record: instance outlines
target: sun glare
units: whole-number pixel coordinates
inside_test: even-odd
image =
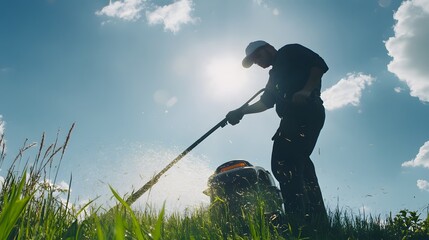
[[[208,95],[209,95],[215,98],[221,98],[234,99],[234,97],[241,92],[243,88],[247,86],[246,82],[247,76],[245,69],[241,66],[241,61],[240,57],[226,56],[212,58],[205,67],[205,72],[206,78]]]

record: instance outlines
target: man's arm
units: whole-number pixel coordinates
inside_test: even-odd
[[[260,100],[256,102],[241,109],[242,114],[244,115],[249,114],[262,112],[268,109],[268,107]]]
[[[238,108],[238,109],[231,111],[226,115],[226,118],[230,124],[234,125],[238,124],[244,115],[249,114],[262,112],[268,109],[268,107],[260,100],[248,106]]]
[[[293,103],[300,104],[305,104],[308,99],[313,91],[318,85],[321,80],[322,76],[324,73],[320,67],[312,67],[310,71],[309,77],[303,89],[302,89],[294,94],[293,99]]]

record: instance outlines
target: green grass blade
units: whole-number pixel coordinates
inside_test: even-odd
[[[98,240],[104,240],[105,238],[102,230],[102,226],[101,226],[99,218],[96,215],[94,219],[95,223],[97,232],[97,236]]]
[[[162,208],[162,209],[159,215],[155,226],[152,232],[152,238],[155,240],[159,240],[161,237],[161,232],[163,220],[165,212],[165,201]]]
[[[120,212],[117,212],[115,216],[115,239],[117,240],[121,240],[125,239],[125,234],[124,225]]]
[[[96,200],[98,199],[96,198],[90,201],[80,208],[80,209],[75,215],[75,216],[77,219],[82,212],[83,211],[91,204]]]
[[[7,239],[7,238],[23,212],[29,201],[32,197],[32,195],[26,196],[20,199],[21,194],[26,180],[26,173],[25,171],[18,186],[13,183],[11,189],[9,193],[5,198],[4,204],[2,208],[2,212],[0,214],[0,239]]]
[[[133,228],[134,232],[136,235],[137,239],[141,240],[145,239],[143,235],[139,224],[135,215],[133,211],[123,198],[121,198],[117,192],[110,186],[109,186],[116,199],[130,212],[133,224]]]

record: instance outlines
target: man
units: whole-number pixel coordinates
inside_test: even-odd
[[[263,68],[272,67],[269,73],[269,79],[260,100],[253,104],[229,112],[226,117],[229,123],[233,125],[238,124],[244,115],[261,112],[276,106],[276,112],[281,119],[279,127],[272,139],[274,141],[271,161],[273,174],[279,182],[284,202],[286,214],[299,224],[315,220],[326,220],[327,215],[314,166],[310,158],[325,120],[325,110],[320,96],[322,75],[328,70],[328,66],[320,56],[311,50],[299,44],[289,44],[277,50],[265,41],[256,41],[250,43],[245,51],[246,55],[242,63],[243,67],[248,68],[255,63]]]

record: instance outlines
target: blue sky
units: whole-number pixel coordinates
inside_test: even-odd
[[[363,210],[376,214],[384,214],[402,209],[423,210],[429,205],[429,131],[427,127],[429,116],[429,57],[427,45],[429,38],[429,0],[374,0],[368,1],[270,0],[202,1],[190,0],[162,1],[122,0],[116,1],[0,0],[0,133],[4,133],[9,161],[15,156],[26,138],[31,142],[39,142],[44,131],[52,142],[58,130],[64,137],[72,123],[77,123],[62,163],[58,183],[66,182],[73,173],[72,196],[78,203],[99,196],[100,203],[110,201],[109,183],[123,195],[141,186],[152,176],[224,117],[227,112],[238,107],[265,85],[269,71],[257,67],[242,69],[241,64],[245,48],[250,41],[264,39],[277,48],[289,43],[300,43],[314,50],[324,58],[330,68],[323,78],[322,94],[327,112],[326,123],[312,156],[327,205],[333,209],[336,205],[356,213]],[[271,138],[280,121],[272,109],[260,114],[246,116],[239,125],[220,128],[167,173],[153,189],[137,203],[141,205],[148,203],[159,204],[166,200],[168,210],[180,209],[208,202],[208,198],[201,193],[211,172],[220,164],[228,160],[240,158],[270,169]],[[6,162],[0,173],[5,174]]]

